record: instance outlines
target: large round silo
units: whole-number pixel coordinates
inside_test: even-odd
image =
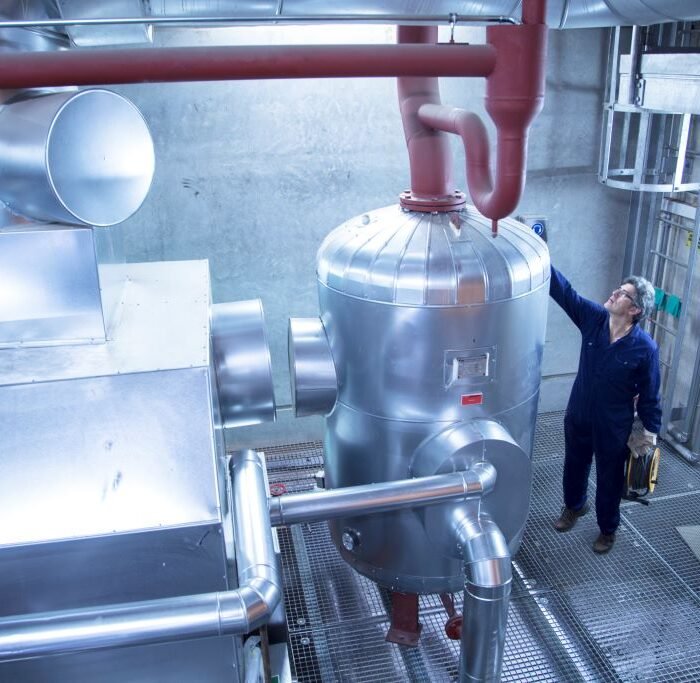
[[[500,221],[498,235],[491,234],[491,223],[470,207],[453,213],[414,212],[393,206],[361,215],[336,228],[319,249],[317,268],[321,317],[337,378],[337,399],[327,419],[325,441],[327,487],[334,488],[402,479],[469,467],[469,460],[485,456],[497,467],[497,495],[484,497],[480,507],[497,521],[513,554],[518,549],[527,515],[530,485],[530,462],[538,397],[548,295],[549,261],[547,246],[523,224],[509,219]],[[463,586],[463,562],[435,545],[436,535],[428,529],[429,514],[406,510],[379,515],[339,519],[330,522],[333,539],[345,559],[363,574],[393,590],[418,593],[460,590]]]

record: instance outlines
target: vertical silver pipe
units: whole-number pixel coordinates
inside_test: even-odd
[[[631,105],[639,104],[637,101],[637,86],[639,78],[641,58],[640,33],[639,26],[634,25],[632,29],[630,51],[630,70],[627,98],[627,103]]]
[[[230,465],[232,479],[235,516],[234,521],[237,572],[239,585],[238,592],[244,605],[247,621],[245,634],[268,622],[281,597],[281,580],[278,573],[269,513],[264,464],[260,456],[253,450],[244,450],[232,454]],[[222,629],[227,632],[227,613],[222,613]]]
[[[677,453],[683,457],[688,462],[692,465],[697,465],[700,461],[700,454],[694,452],[689,448],[680,443],[668,432],[663,439],[672,446]]]
[[[461,546],[465,562],[465,575],[464,620],[462,628],[459,677],[460,683],[488,682],[500,680],[512,579],[510,552],[504,536],[494,521],[486,514],[481,514],[476,517],[467,515],[462,519],[456,529],[457,541]]]

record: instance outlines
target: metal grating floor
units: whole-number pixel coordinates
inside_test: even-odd
[[[502,677],[502,681],[553,682],[596,681],[694,682],[700,679],[700,563],[676,530],[676,526],[700,524],[700,468],[693,468],[662,446],[660,480],[649,507],[629,502],[622,505],[622,521],[615,547],[608,556],[596,556],[590,548],[598,530],[591,512],[568,534],[555,533],[550,523],[561,507],[560,481],[563,458],[563,413],[549,413],[538,417],[533,469],[533,495],[528,525],[520,551],[514,559],[514,580]],[[350,569],[335,551],[324,523],[279,528],[285,586],[285,595],[294,677],[300,683],[448,682],[457,679],[458,644],[444,637],[445,612],[436,596],[421,597],[421,645],[415,649],[384,643],[388,625],[386,592]],[[290,492],[313,488],[313,473],[322,467],[322,445],[316,442],[265,448],[271,484]],[[594,497],[593,471],[589,494]]]

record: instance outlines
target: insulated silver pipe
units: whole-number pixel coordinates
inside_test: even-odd
[[[488,463],[484,462],[476,465],[470,470],[432,476],[386,482],[322,491],[283,495],[269,500],[271,524],[277,526],[318,521],[341,517],[358,516],[405,508],[425,506],[449,500],[464,500],[481,496],[492,490],[496,479],[496,469]]]
[[[147,4],[149,16],[105,17],[40,18],[2,21],[0,27],[44,27],[124,24],[178,25],[195,24],[228,25],[284,23],[335,23],[432,24],[478,22],[484,23],[501,22],[519,23],[522,3],[515,0],[484,0],[477,3],[470,0],[433,0],[429,3],[403,0],[390,3],[392,12],[387,12],[386,0],[277,0],[187,0],[152,0]],[[582,28],[624,25],[647,25],[666,22],[693,20],[700,17],[700,0],[548,0],[545,24],[553,28]],[[431,14],[419,13],[428,6]],[[69,9],[76,11],[72,2]],[[57,2],[60,7],[65,0]]]
[[[464,622],[462,626],[459,683],[496,681],[500,679],[512,578],[510,553],[505,538],[496,524],[486,513],[475,516],[468,514],[462,517],[455,529],[457,541],[462,548],[465,564]]]
[[[61,654],[95,649],[159,643],[182,639],[245,634],[267,622],[280,600],[281,592],[267,504],[264,469],[261,459],[254,451],[242,451],[232,456],[235,537],[238,578],[240,587],[236,590],[147,601],[0,618],[0,661]]]
[[[640,26],[633,26],[632,29],[630,53],[630,70],[629,87],[627,95],[627,103],[631,105],[636,105],[638,96],[637,87],[639,80],[641,59],[640,30]]]
[[[238,593],[244,606],[245,625],[242,630],[236,630],[236,634],[245,634],[268,622],[281,598],[282,582],[278,572],[272,532],[267,504],[267,491],[265,467],[262,459],[253,449],[232,453],[230,467],[233,493],[234,525],[237,573],[239,586]],[[229,615],[222,608],[221,617],[225,633],[233,633],[225,626],[230,618],[235,622],[235,613]]]
[[[506,23],[511,25],[520,23],[515,18],[495,15],[467,16],[446,12],[442,14],[386,14],[382,13],[354,14],[281,15],[257,16],[205,16],[194,15],[126,17],[39,19],[5,20],[0,22],[0,28],[38,28],[86,26],[133,25],[160,25],[172,27],[184,26],[189,27],[198,25],[211,26],[257,26],[273,24],[277,25],[350,24],[450,25]]]
[[[676,452],[688,462],[693,465],[697,465],[700,461],[700,455],[677,441],[671,434],[667,432],[664,439]]]

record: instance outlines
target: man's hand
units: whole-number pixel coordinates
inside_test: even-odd
[[[631,433],[627,443],[633,457],[637,458],[645,455],[648,451],[656,446],[657,440],[657,435],[645,429],[639,419],[635,419]]]

